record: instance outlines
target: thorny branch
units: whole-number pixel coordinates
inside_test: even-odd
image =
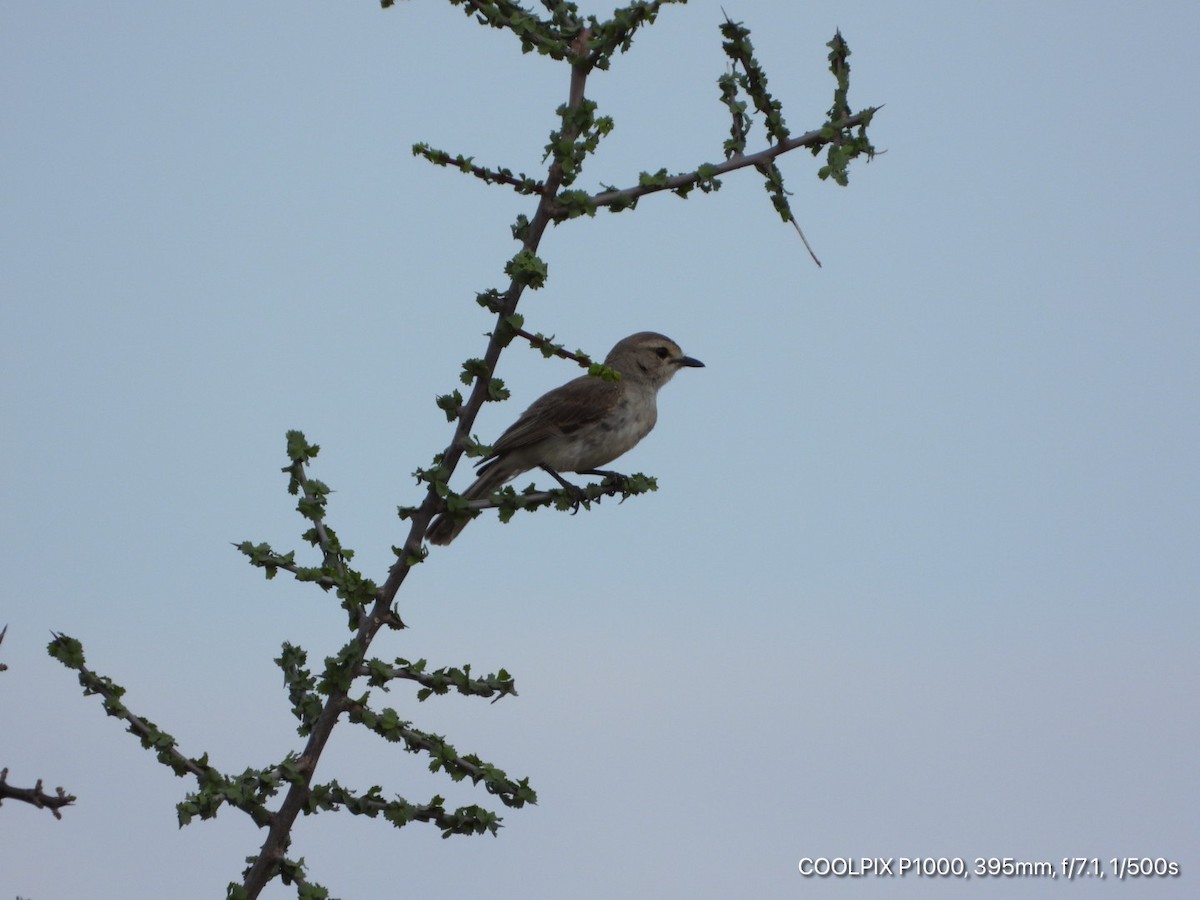
[[[614,52],[627,50],[634,31],[653,20],[662,4],[684,0],[634,0],[606,22],[581,17],[571,0],[541,0],[552,16],[544,21],[513,0],[450,0],[484,25],[511,30],[526,51],[534,50],[571,66],[567,100],[558,110],[562,126],[551,134],[545,180],[476,165],[474,160],[417,144],[413,152],[440,166],[453,166],[488,183],[498,183],[539,199],[531,219],[520,216],[512,232],[522,247],[507,266],[508,288],[486,291],[476,299],[496,317],[483,358],[464,362],[463,382],[472,386],[465,402],[457,390],[436,400],[455,427],[451,440],[430,469],[417,471],[418,481],[428,483],[421,506],[401,508],[401,517],[410,520],[408,533],[381,587],[349,566],[353,554],[323,522],[327,486],[305,475],[304,468],[317,451],[299,432],[289,432],[290,492],[302,495],[297,509],[314,524],[304,537],[323,553],[321,567],[297,566],[292,553],[278,555],[265,544],[238,546],[270,578],[278,568],[337,593],[348,611],[353,638],[327,661],[320,680],[307,668],[304,650],[286,645],[279,661],[306,746],[269,769],[227,778],[208,765],[207,756],[192,760],[179,751],[173,738],[125,708],[120,699],[124,689],[86,669],[79,643],[57,634],[51,652],[78,672],[86,693],[102,694],[106,711],[128,723],[128,730],[179,775],[195,775],[203,790],[180,806],[181,825],[194,815],[209,817],[226,801],[248,813],[267,832],[240,885],[230,885],[230,898],[256,898],[274,877],[299,886],[301,898],[328,896],[324,889],[305,881],[303,863],[286,857],[297,816],[340,805],[355,814],[382,815],[398,826],[417,820],[437,822],[447,833],[496,833],[500,817],[477,806],[447,811],[440,796],[423,805],[382,800],[377,787],[358,795],[335,783],[314,784],[314,771],[335,726],[343,715],[432,758],[431,769],[443,769],[454,779],[481,781],[509,807],[537,801],[525,778],[517,781],[472,755],[460,756],[442,737],[417,730],[390,709],[377,712],[349,692],[355,679],[366,677],[373,688],[398,678],[422,684],[418,699],[451,691],[497,698],[516,692],[506,672],[473,679],[468,667],[425,672],[425,661],[385,663],[365,656],[381,628],[403,628],[393,603],[411,568],[425,559],[424,536],[433,517],[447,507],[448,481],[465,454],[487,452],[470,435],[483,403],[508,396],[495,372],[501,352],[518,336],[546,355],[570,359],[602,377],[619,377],[580,351],[573,353],[541,334],[527,331],[516,309],[526,288],[540,288],[547,268],[536,255],[547,226],[606,206],[615,211],[633,206],[640,197],[660,191],[716,190],[720,174],[751,166],[764,173],[777,210],[793,225],[775,158],[797,148],[830,146],[831,162],[822,173],[844,184],[846,161],[873,150],[862,131],[878,108],[851,115],[845,100],[848,49],[838,39],[829,45],[840,92],[823,128],[790,138],[751,51],[746,30],[728,20],[725,29],[737,40],[734,57],[747,73],[743,84],[768,122],[772,146],[748,156],[744,151],[748,121],[730,78],[721,79],[723,100],[733,113],[732,141],[726,141],[726,161],[677,175],[644,175],[637,186],[591,193],[570,189],[588,155],[612,128],[612,119],[594,116],[596,105],[584,96],[589,72],[606,68]],[[610,496],[626,497],[657,488],[651,477],[598,472],[605,479],[584,487],[550,491],[504,487],[490,497],[463,503],[468,512],[496,507],[505,521],[519,510],[551,505],[572,510]],[[268,811],[266,800],[284,792],[279,808]]]
[[[777,157],[797,148],[820,146],[829,142],[829,129],[843,130],[868,125],[872,117],[880,107],[871,107],[831,125],[796,136],[752,154],[736,156],[721,163],[705,165],[693,171],[669,177],[662,181],[651,184],[641,184],[627,188],[602,192],[590,198],[596,207],[613,206],[622,206],[645,195],[665,190],[676,191],[726,173],[750,166],[758,168],[768,165]]]
[[[283,860],[295,819],[304,810],[316,762],[346,706],[349,690],[340,687],[329,693],[298,762],[300,778],[291,784],[278,810],[271,817],[268,833],[242,884],[248,898],[253,900],[267,884]],[[361,618],[356,639],[358,659],[351,662],[356,669],[380,628],[393,617],[391,604],[413,565],[422,559],[422,539],[442,501],[431,486],[411,522],[409,533],[369,613]],[[484,373],[477,380],[459,415],[455,433],[443,456],[443,464],[452,472],[464,452],[474,422],[488,395],[488,385],[506,341],[503,329],[505,319],[514,313],[527,282],[514,275],[503,297],[495,328],[483,358]],[[554,220],[554,198],[564,178],[563,166],[557,158],[551,163],[538,206],[524,234],[522,250],[534,255],[548,225]],[[571,70],[568,111],[564,116],[563,141],[574,141],[580,136],[577,129],[572,132],[570,113],[582,107],[587,70],[585,62],[588,30],[583,28],[571,47],[575,53]]]
[[[582,367],[587,368],[591,366],[593,362],[589,355],[579,352],[568,351],[561,345],[555,344],[552,339],[540,334],[534,334],[520,327],[513,326],[510,322],[509,326],[515,334],[528,341],[534,349],[542,350],[545,355],[551,355],[574,361]]]

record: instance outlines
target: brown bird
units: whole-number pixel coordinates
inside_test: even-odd
[[[575,489],[559,473],[609,475],[598,469],[631,449],[653,429],[657,418],[656,395],[681,367],[704,367],[702,362],[686,355],[674,341],[656,332],[641,332],[618,341],[603,363],[621,374],[620,381],[612,382],[585,374],[539,397],[497,441],[489,455],[479,462],[479,476],[461,495],[466,501],[482,499],[518,475],[535,468],[542,468],[568,489]],[[462,530],[470,518],[455,518],[442,513],[433,520],[426,535],[432,544],[448,545]]]

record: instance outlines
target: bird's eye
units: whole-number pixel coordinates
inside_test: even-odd
[[[666,347],[660,346],[655,351],[657,356],[661,359],[666,359],[670,355],[668,350]]]

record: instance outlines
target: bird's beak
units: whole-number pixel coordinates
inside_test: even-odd
[[[676,364],[682,367],[705,367],[705,364],[697,359],[685,356],[675,360]]]

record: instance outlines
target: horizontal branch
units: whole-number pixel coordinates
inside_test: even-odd
[[[461,755],[442,737],[413,728],[410,721],[401,720],[394,709],[374,710],[359,701],[348,701],[346,705],[350,721],[363,725],[390,742],[403,742],[409,752],[426,754],[431,758],[430,771],[444,770],[455,782],[468,777],[477,785],[482,780],[487,791],[496,796],[507,806],[514,808],[537,802],[536,793],[529,787],[527,777],[514,782],[500,769],[483,761],[474,754]]]
[[[468,696],[493,697],[495,702],[505,696],[517,694],[514,679],[504,670],[481,678],[471,677],[469,664],[461,668],[450,667],[429,671],[425,669],[425,659],[414,663],[403,659],[396,659],[393,665],[376,658],[359,667],[355,676],[369,678],[372,685],[386,686],[387,682],[397,680],[407,680],[423,685],[417,699],[422,701],[435,694],[442,695],[449,693],[451,689]]]
[[[556,505],[563,509],[577,508],[581,504],[586,507],[592,502],[599,502],[603,497],[620,495],[622,499],[658,489],[656,480],[640,473],[625,476],[614,473],[600,482],[587,483],[579,487],[578,495],[563,489],[516,491],[510,487],[503,488],[491,497],[467,501],[464,506],[469,510],[484,510],[494,508],[505,510],[531,509],[546,506]]]
[[[568,43],[568,36],[561,34],[552,22],[540,19],[514,0],[451,0],[452,5],[462,5],[466,14],[474,16],[479,23],[498,29],[508,29],[520,40],[523,53],[532,50],[559,60],[566,58],[571,49]],[[392,3],[384,0],[385,8]]]
[[[492,169],[475,164],[473,158],[461,155],[451,156],[448,152],[436,149],[422,142],[412,146],[413,154],[424,158],[436,165],[446,167],[453,167],[478,178],[489,184],[496,183],[510,186],[518,193],[524,195],[538,195],[544,190],[544,183],[524,175],[514,175],[512,171],[506,168]]]
[[[0,804],[5,799],[13,799],[28,803],[38,808],[49,808],[55,818],[61,820],[62,816],[59,811],[61,807],[73,804],[77,798],[73,795],[67,794],[62,787],[58,787],[55,794],[46,794],[43,789],[43,781],[38,779],[34,788],[18,788],[10,786],[7,781],[8,769],[4,768],[0,772]]]
[[[442,829],[444,838],[454,834],[496,834],[501,825],[501,818],[494,813],[477,805],[459,807],[452,812],[445,809],[443,797],[436,796],[427,804],[414,804],[399,798],[390,801],[384,800],[378,787],[373,787],[365,794],[357,794],[334,781],[326,785],[314,785],[309,803],[309,810],[343,808],[355,815],[364,815],[373,818],[381,815],[398,828],[414,821],[432,823]]]
[[[665,190],[676,191],[745,167],[766,165],[782,154],[801,147],[817,148],[833,142],[834,136],[848,129],[867,125],[880,107],[871,107],[835,123],[828,124],[822,128],[793,137],[753,154],[736,156],[721,163],[707,164],[691,172],[668,177],[652,184],[641,184],[623,189],[606,191],[592,196],[590,200],[595,207],[614,206],[623,207],[645,195]]]
[[[555,356],[573,361],[584,368],[588,368],[594,363],[590,357],[580,352],[573,352],[566,350],[564,346],[553,342],[552,338],[548,338],[543,335],[531,333],[523,328],[510,325],[514,333],[528,341],[533,348],[542,351],[545,356]]]
[[[302,567],[282,557],[273,557],[264,562],[255,561],[254,565],[263,568],[277,568],[289,572],[302,581],[309,581],[325,589],[331,589],[337,586],[337,581],[331,576],[323,575],[316,577],[310,577],[315,570],[311,567]]]

